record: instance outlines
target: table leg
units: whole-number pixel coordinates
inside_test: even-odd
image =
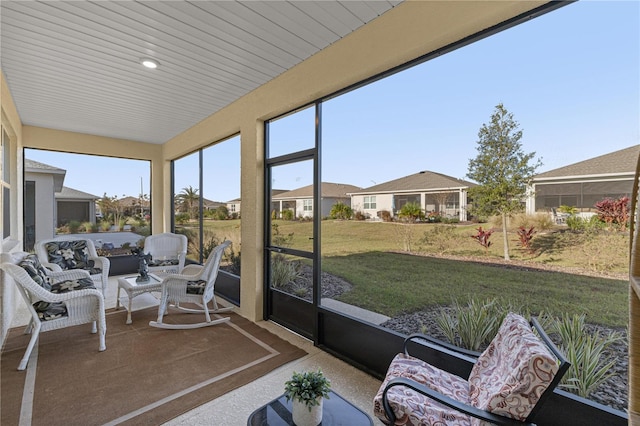
[[[119,284],[117,292],[116,305],[116,310],[119,310],[120,306],[120,290],[121,288]]]
[[[131,316],[132,304],[132,298],[133,300],[132,294],[128,293],[129,299],[129,305],[127,315],[127,319],[126,324],[131,324],[132,322]]]

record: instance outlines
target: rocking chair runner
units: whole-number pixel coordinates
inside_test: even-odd
[[[229,321],[229,317],[212,320],[210,315],[232,311],[233,307],[219,308],[214,295],[214,287],[224,250],[232,243],[226,240],[212,250],[204,265],[187,265],[180,274],[170,274],[165,277],[162,284],[162,293],[158,311],[158,320],[149,322],[149,326],[168,329],[186,329],[204,327],[218,324]],[[173,304],[175,308],[179,309],[184,312],[204,314],[206,321],[194,324],[171,324],[163,323],[163,317],[168,311],[169,304]],[[182,307],[179,303],[195,303],[202,309],[191,309]],[[211,300],[214,310],[208,310],[208,304]]]
[[[374,414],[387,425],[481,425],[489,423],[504,425],[529,425],[545,400],[551,394],[570,365],[553,344],[535,320],[530,323],[517,314],[508,313],[496,336],[485,351],[479,356],[472,369],[468,379],[446,372],[408,354],[407,347],[408,342],[422,335],[412,335],[405,339],[404,352],[397,355],[392,362],[378,393],[374,399]],[[535,327],[538,335],[534,334],[531,325]]]

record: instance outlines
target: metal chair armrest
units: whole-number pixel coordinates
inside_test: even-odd
[[[388,399],[387,393],[392,387],[399,386],[407,387],[440,403],[446,406],[476,418],[500,425],[511,426],[536,426],[532,423],[522,422],[515,419],[495,414],[461,402],[440,393],[416,381],[406,378],[394,378],[386,386],[383,392],[383,407],[391,425],[395,424],[396,418]]]

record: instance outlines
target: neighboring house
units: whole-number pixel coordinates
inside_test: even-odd
[[[96,201],[101,197],[63,186],[61,191],[55,193],[56,205],[56,218],[55,222],[58,227],[66,224],[71,221],[96,223]]]
[[[150,203],[148,199],[140,199],[140,197],[126,196],[117,200],[119,204],[123,210],[123,214],[130,216],[142,215],[150,213]],[[99,212],[103,214],[105,212]]]
[[[234,215],[235,214],[238,218],[240,215],[241,200],[240,198],[236,198],[236,199],[231,200],[226,203],[227,208],[230,215]]]
[[[203,199],[203,209],[206,211],[216,210],[218,208],[222,206],[226,207],[226,203],[222,202],[214,201],[204,198]]]
[[[288,191],[276,195],[272,195],[271,211],[276,213],[276,217],[282,217],[282,211],[291,209],[294,213],[294,217],[312,218],[317,210],[313,204],[313,185],[311,185]],[[321,217],[328,216],[333,206],[337,203],[341,202],[349,206],[351,205],[351,199],[349,193],[360,190],[361,188],[347,184],[323,182],[321,185],[321,202],[320,213]]]
[[[631,195],[638,158],[640,154],[640,144],[628,148],[562,167],[539,174],[534,177],[530,196],[527,200],[527,213],[532,214],[536,212],[547,212],[562,205],[570,206],[578,208],[580,212],[590,212],[594,210],[594,205],[605,198],[617,198]]]
[[[25,158],[24,162],[25,172],[25,190],[24,194],[25,214],[24,222],[25,246],[27,250],[31,249],[36,241],[55,237],[56,227],[74,220],[81,222],[90,222],[95,223],[95,202],[99,197],[62,186],[66,175],[65,170]]]
[[[397,215],[402,207],[409,202],[414,202],[419,204],[425,213],[436,212],[449,217],[456,217],[463,221],[467,220],[468,189],[477,185],[474,183],[431,171],[421,171],[421,172],[376,185],[351,193],[351,206],[355,211],[360,211],[370,218],[378,217],[380,211],[389,211],[393,216]]]

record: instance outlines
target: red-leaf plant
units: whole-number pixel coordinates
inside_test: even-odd
[[[481,245],[487,249],[490,247],[491,243],[489,239],[493,232],[493,230],[483,230],[481,226],[477,228],[477,233],[476,235],[472,235],[471,238],[474,238]]]
[[[533,225],[527,230],[524,226],[520,226],[517,232],[519,238],[519,242],[523,249],[526,249],[531,255],[533,252],[533,248],[532,250],[531,244],[533,236],[537,231],[535,231]]]

